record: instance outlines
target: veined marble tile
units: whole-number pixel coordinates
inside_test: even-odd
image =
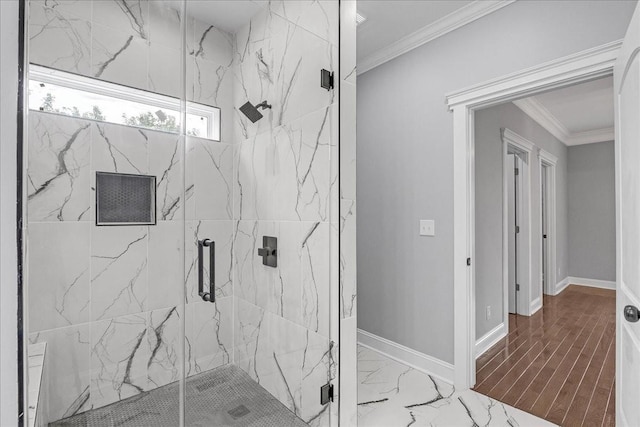
[[[184,301],[183,292],[183,281],[184,227],[182,221],[159,221],[156,226],[149,227],[148,266],[147,310],[153,310],[180,305]]]
[[[340,64],[341,74],[340,79],[356,85],[356,75],[357,71],[356,66],[356,33],[357,29],[356,20],[356,0],[341,0],[341,20],[342,24],[340,30]]]
[[[358,406],[357,406],[359,395],[358,378],[357,378],[359,366],[357,356],[357,320],[355,316],[340,320],[340,388],[339,392],[340,412],[339,416],[340,420],[340,425],[349,426],[366,425],[363,421],[360,425],[358,418]]]
[[[356,200],[356,85],[346,82],[341,84],[340,109],[341,118],[340,123],[340,198],[351,200]]]
[[[334,353],[335,349],[334,345],[327,338],[307,330],[305,333],[305,344],[303,355],[301,375],[300,400],[301,404],[300,417],[312,426],[325,426],[329,425],[330,405],[321,405],[318,396],[318,387],[335,379],[336,358]]]
[[[387,427],[413,425],[418,426],[456,426],[461,425],[508,426],[553,426],[551,423],[470,390],[456,391],[452,385],[389,358],[366,347],[358,346],[358,425]]]
[[[160,132],[144,132],[148,138],[149,170],[151,175],[156,176],[156,191],[157,221],[163,221],[180,220],[184,218],[184,160],[184,149],[181,136]]]
[[[187,305],[187,333],[185,337],[186,356],[189,358],[186,371],[188,376],[203,372],[233,362],[233,297],[221,297],[214,303],[203,301]]]
[[[332,126],[335,119],[332,108],[324,108],[288,124],[260,134],[234,146],[235,168],[235,213],[240,219],[329,221],[331,205],[331,170],[330,166]]]
[[[29,324],[30,332],[34,332],[86,322],[90,320],[90,224],[86,222],[76,223],[66,222],[64,223],[31,223],[28,229],[28,242],[29,296]]]
[[[195,197],[195,218],[201,220],[233,220],[233,145],[194,137],[187,137],[189,166],[187,172],[191,181],[194,185],[193,193]]]
[[[342,319],[356,315],[357,298],[356,259],[356,202],[352,200],[341,200],[340,237],[340,279],[341,307]]]
[[[140,37],[138,33],[130,33],[102,25],[94,22],[92,30],[92,52],[91,75],[96,78],[123,85],[146,90],[148,86],[147,77],[149,49],[147,40]],[[94,4],[106,4],[110,1],[99,1]]]
[[[301,245],[300,224],[295,222],[288,222],[240,221],[237,226],[234,245],[235,255],[234,261],[235,273],[234,294],[239,297],[259,306],[269,312],[285,318],[298,324],[302,324],[301,305],[302,294],[301,283]],[[262,264],[262,257],[258,257],[258,249],[263,247],[263,236],[272,236],[278,238],[278,264],[276,268],[266,266]]]
[[[256,362],[258,376],[257,381],[266,389],[297,415],[301,416],[301,394],[302,368],[304,357],[304,351],[307,345],[305,329],[279,316],[268,313],[265,315],[268,339],[262,343],[265,351],[259,352]]]
[[[217,299],[233,295],[233,272],[232,257],[234,233],[234,223],[230,221],[191,221],[187,222],[186,241],[185,292],[186,302],[190,304],[202,301],[198,293],[197,240],[209,239],[215,241],[215,294]],[[205,292],[209,292],[208,286],[209,282],[209,248],[204,248],[204,269],[203,280],[205,288]]]
[[[128,314],[144,312],[147,306],[147,294],[148,262],[147,255],[149,227],[141,226],[115,227],[93,227],[91,235],[91,303],[93,320],[107,319]]]
[[[334,103],[335,92],[323,89],[317,84],[319,70],[324,69],[330,70],[337,66],[336,49],[330,43],[281,17],[266,11],[259,14],[246,26],[236,34],[236,46],[235,51],[236,65],[235,70],[237,83],[234,104],[237,108],[250,100],[254,105],[266,99],[273,108],[264,112],[265,117],[256,123],[252,123],[241,114],[236,114],[236,140],[242,140],[269,129],[292,121]]]
[[[265,342],[269,340],[268,328],[265,311],[261,308],[244,300],[240,297],[234,295],[234,363],[250,375],[255,380],[259,379],[257,361],[268,357],[268,349]]]
[[[164,309],[156,310],[149,313],[149,324],[147,335],[149,350],[149,358],[147,362],[147,369],[148,385],[149,389],[159,387],[180,380],[182,376],[182,331],[181,318],[183,315],[183,311],[182,307],[171,307]]]
[[[94,123],[92,131],[92,171],[112,172],[138,174],[149,174],[149,160],[148,155],[150,135],[155,132],[147,130],[120,125],[105,123]]]
[[[37,64],[85,75],[89,74],[91,67],[91,2],[83,1],[62,1],[30,0],[29,5],[29,61]]]
[[[49,421],[53,421],[71,416],[91,408],[90,391],[91,367],[90,324],[85,324],[29,334],[29,343],[47,342],[47,346],[45,362],[47,366],[46,373],[47,377],[44,383],[48,390],[41,390],[47,397],[46,405],[48,409]]]
[[[158,1],[149,1],[149,19],[148,24],[151,46],[161,46],[176,50],[182,50],[181,39],[181,4],[180,0],[162,0]],[[194,19],[188,17],[187,26],[187,40],[192,40],[193,26],[188,23]],[[191,37],[188,36],[190,31]]]
[[[339,2],[336,0],[303,0],[297,1],[278,0],[269,2],[270,10],[275,13],[337,46],[338,38]]]
[[[327,338],[329,337],[330,313],[330,261],[331,257],[329,235],[329,223],[308,223],[301,223],[303,239],[301,245],[302,257],[301,261],[302,275],[302,310],[303,324],[306,328]]]
[[[145,40],[149,38],[149,4],[153,2],[146,0],[101,0],[99,1],[93,1],[93,20],[94,22],[111,28],[121,33],[134,34],[138,37]]]
[[[91,393],[93,408],[100,407],[138,394],[148,389],[147,365],[150,355],[148,336],[148,313],[118,317],[108,320],[93,322],[91,326]]]
[[[90,159],[90,148],[91,122],[54,114],[31,112],[29,122],[29,140],[27,182],[28,218],[30,222],[37,221],[91,221],[89,213]]]
[[[148,87],[150,91],[178,98],[183,98],[181,63],[182,50],[171,48],[158,44],[152,42],[149,47]]]

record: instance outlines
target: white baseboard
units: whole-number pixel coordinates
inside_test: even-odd
[[[506,336],[508,332],[504,322],[494,328],[482,337],[476,340],[475,349],[476,359],[499,341]]]
[[[532,315],[542,308],[543,304],[542,303],[542,299],[539,297],[532,301],[530,305],[530,315]]]
[[[570,283],[569,281],[570,277],[565,277],[562,281],[558,282],[555,286],[553,296],[560,294]]]
[[[371,349],[399,362],[438,378],[452,384],[454,376],[454,369],[453,365],[438,359],[389,340],[360,329],[357,330],[358,339],[358,343],[363,346]]]
[[[570,284],[585,286],[590,287],[615,290],[616,288],[616,281],[609,281],[594,279],[575,277],[569,276],[568,279]]]

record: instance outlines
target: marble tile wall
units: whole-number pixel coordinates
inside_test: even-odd
[[[339,164],[340,174],[339,207],[340,216],[339,225],[339,255],[340,317],[340,426],[354,426],[358,425],[357,402],[357,361],[356,354],[357,332],[357,285],[356,250],[356,53],[356,0],[343,0],[341,4],[340,77],[340,151]]]
[[[327,91],[319,86],[320,69],[337,70],[338,1],[273,1],[236,34],[234,105],[239,106],[250,100],[254,105],[266,99],[272,106],[257,123],[251,123],[236,109],[234,157],[234,217],[236,224],[234,244],[235,300],[234,361],[291,410],[314,426],[327,425],[337,405],[321,406],[319,400],[319,386],[335,380],[337,348],[335,344],[337,333],[331,333],[332,287],[338,288],[331,269],[332,230],[337,229],[337,168],[333,166],[338,140],[338,90]],[[257,254],[265,235],[278,237],[278,268],[265,267]]]
[[[182,98],[182,84],[181,59],[182,55],[180,6],[178,1],[164,0],[29,0],[29,58],[32,63],[174,97]],[[233,104],[232,87],[233,36],[189,16],[186,23],[186,100],[222,108],[223,113],[231,113]],[[222,141],[231,142],[233,126],[222,125]]]
[[[31,112],[28,169],[30,340],[52,342],[51,354],[66,354],[52,361],[50,421],[119,400],[179,379],[181,320],[186,324],[185,359],[188,376],[230,362],[237,363],[292,410],[313,425],[328,425],[330,416],[337,417],[337,405],[319,405],[319,386],[336,378],[338,322],[329,321],[334,312],[355,315],[355,288],[340,282],[346,304],[338,305],[338,270],[351,271],[338,257],[338,232],[353,230],[353,211],[346,210],[341,222],[338,182],[338,90],[328,91],[319,86],[319,69],[338,70],[338,1],[273,1],[234,37],[193,19],[188,22],[187,98],[222,108],[222,142],[187,137],[185,159],[176,135],[35,112]],[[31,0],[30,42],[32,62],[174,96],[178,95],[176,57],[180,55],[178,13],[156,7],[163,2],[128,1],[110,2]],[[102,228],[94,226],[94,176],[96,170],[157,175],[158,225]],[[204,238],[216,240],[216,304],[202,302],[197,295],[196,240]],[[279,266],[275,270],[262,265],[257,255],[264,234],[279,238]],[[273,106],[257,124],[249,123],[235,108],[248,100],[254,104],[267,99]]]
[[[49,386],[48,419],[52,421],[92,408],[100,407],[177,380],[181,374],[181,322],[183,317],[186,325],[186,373],[191,375],[231,362],[233,353],[232,245],[234,225],[232,215],[232,145],[190,137],[186,161],[188,188],[183,192],[183,157],[179,135],[33,111],[30,114],[27,175],[29,322],[30,342],[48,342]],[[97,171],[149,174],[157,176],[157,226],[95,226],[95,206],[94,178]],[[217,269],[216,276],[218,303],[212,304],[196,299],[195,240],[204,237],[216,240]],[[187,303],[186,309],[181,306],[184,297]]]

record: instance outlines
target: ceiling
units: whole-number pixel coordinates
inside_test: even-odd
[[[358,12],[366,18],[365,22],[358,26],[357,39],[357,56],[358,62],[378,51],[411,34],[422,28],[427,26],[463,7],[469,5],[473,1],[441,0],[426,1],[422,0],[358,0],[357,5]]]
[[[614,140],[614,110],[613,77],[606,77],[595,80],[544,93],[513,102],[522,110],[567,146]]]

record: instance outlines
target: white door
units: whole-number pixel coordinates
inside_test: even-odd
[[[508,234],[508,313],[517,314],[516,299],[517,267],[517,244],[516,240],[517,202],[516,191],[517,191],[515,170],[517,157],[513,154],[507,154],[506,171],[507,180],[508,228],[507,226]]]
[[[640,323],[625,319],[625,307],[640,307],[640,56],[640,11],[636,9],[627,33],[614,70],[616,119],[616,172],[617,224],[616,228],[617,264],[617,322],[616,361],[617,365],[616,380],[616,407],[617,426],[640,426],[640,393],[638,386],[640,379]]]

